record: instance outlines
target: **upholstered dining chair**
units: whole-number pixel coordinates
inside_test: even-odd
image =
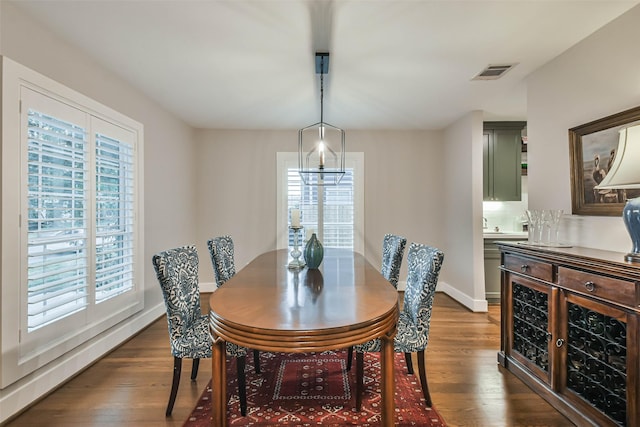
[[[427,383],[424,352],[428,343],[430,323],[433,302],[439,274],[444,258],[443,252],[434,247],[415,243],[411,243],[408,250],[407,260],[408,264],[408,274],[403,307],[400,313],[398,322],[397,333],[394,338],[394,352],[404,352],[409,374],[413,374],[413,369],[411,361],[411,353],[417,353],[418,365],[421,386],[427,407],[431,407],[432,403]],[[356,409],[360,412],[363,389],[364,352],[379,352],[381,348],[380,339],[375,339],[359,345],[354,346],[356,353]]]
[[[195,246],[189,245],[161,252],[152,257],[153,265],[162,290],[166,307],[169,334],[172,353],[174,357],[173,377],[172,386],[165,416],[170,416],[174,405],[179,385],[183,358],[192,359],[191,381],[195,381],[198,371],[200,358],[211,358],[212,352],[212,342],[208,327],[208,316],[201,314],[200,295],[198,281],[198,255]],[[238,390],[242,416],[246,415],[246,395],[245,366],[246,349],[235,344],[227,342],[226,351],[228,355],[236,358],[238,381]]]
[[[397,289],[402,261],[407,239],[399,235],[385,234],[383,241],[383,246],[381,274]]]
[[[236,274],[233,239],[228,234],[210,239],[207,243],[213,266],[215,280],[218,288],[224,284]],[[256,373],[260,374],[259,354],[259,350],[253,350],[254,368]]]
[[[391,234],[385,234],[383,238],[382,252],[381,274],[397,289],[402,261],[407,239],[402,236]],[[353,354],[353,347],[349,347],[347,357],[347,371],[351,370]]]
[[[236,274],[234,255],[234,244],[232,239],[228,234],[210,239],[207,243],[211,257],[217,287],[221,286]]]

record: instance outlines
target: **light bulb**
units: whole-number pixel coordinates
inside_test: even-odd
[[[325,145],[323,141],[321,140],[319,143],[318,147],[319,151],[319,168],[322,169],[324,168],[325,158]]]

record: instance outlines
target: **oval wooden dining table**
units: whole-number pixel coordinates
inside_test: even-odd
[[[288,269],[288,253],[284,249],[267,252],[258,256],[210,296],[210,330],[213,340],[212,365],[212,425],[224,427],[227,422],[226,373],[226,340],[251,349],[266,351],[300,353],[340,349],[381,337],[381,396],[382,400],[381,417],[383,426],[392,426],[394,422],[394,384],[393,339],[396,332],[398,315],[398,299],[396,290],[361,254],[348,250],[326,248],[324,259],[319,269],[304,269],[297,271]]]

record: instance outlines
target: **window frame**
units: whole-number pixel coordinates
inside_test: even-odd
[[[289,233],[288,224],[289,212],[288,214],[287,179],[288,168],[298,168],[298,152],[277,152],[276,160],[277,166],[277,198],[276,211],[277,249],[288,248],[288,239]],[[359,253],[365,256],[364,235],[364,152],[345,152],[345,164],[346,168],[353,168],[354,172],[353,176],[354,188],[354,251]],[[306,236],[302,234],[302,240]]]
[[[143,309],[144,305],[144,277],[143,258],[144,254],[143,151],[143,128],[142,124],[6,57],[2,57],[2,142],[1,200],[0,295],[0,348],[2,361],[0,375],[0,388],[6,387]],[[23,102],[22,95],[25,90],[31,91],[56,103],[81,111],[88,120],[100,121],[130,133],[134,152],[134,252],[134,286],[132,292],[124,298],[116,298],[97,304],[90,300],[92,307],[80,316],[71,315],[50,327],[36,329],[34,333],[28,333],[26,327],[26,260],[28,221],[27,209],[27,156],[26,132],[23,128],[28,111],[28,101]],[[95,145],[89,144],[89,185],[95,193]],[[95,265],[95,240],[92,230],[87,235],[90,261]],[[88,288],[95,288],[94,270],[89,271]],[[88,220],[95,222],[93,205],[87,214]],[[89,138],[95,131],[88,127]],[[91,198],[89,202],[92,206],[96,200]],[[90,294],[93,301],[95,289]]]

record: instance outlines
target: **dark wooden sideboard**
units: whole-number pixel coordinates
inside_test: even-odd
[[[535,246],[512,242],[498,242],[501,254],[501,347],[497,361],[519,378],[577,425],[610,426],[640,426],[640,265],[625,261],[622,253],[580,247],[554,248]]]

